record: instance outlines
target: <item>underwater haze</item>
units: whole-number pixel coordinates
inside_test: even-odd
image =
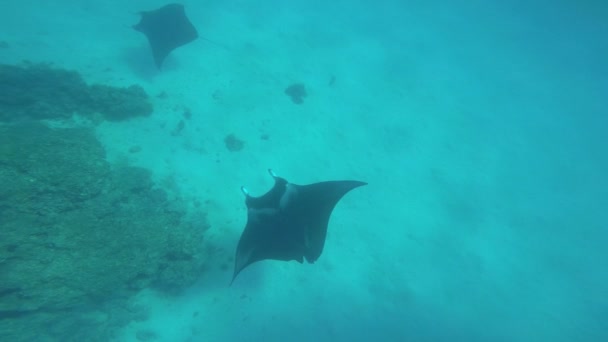
[[[141,13],[169,4],[150,0],[3,0],[0,4],[0,341],[206,342],[211,341],[549,341],[608,342],[608,5],[607,1],[546,1],[281,0],[182,1],[187,17],[198,32],[198,38],[172,50],[158,68],[146,35],[131,28],[141,20]],[[323,253],[314,264],[266,260],[247,266],[231,285],[237,245],[248,217],[241,185],[253,196],[263,196],[274,185],[268,169],[297,185],[332,180],[355,180],[369,183],[343,197],[331,215]],[[157,30],[177,35],[176,23],[161,20]]]

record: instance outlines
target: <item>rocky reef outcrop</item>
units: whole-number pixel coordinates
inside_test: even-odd
[[[96,139],[93,130],[86,128],[69,128],[53,129],[36,122],[0,125],[0,336],[7,341],[106,341],[112,333],[112,328],[129,321],[134,313],[119,303],[143,288],[155,288],[165,291],[176,291],[192,284],[205,269],[208,252],[203,235],[208,226],[204,216],[190,217],[179,200],[169,200],[166,192],[155,186],[147,170],[128,166],[114,167],[105,160],[104,149]],[[109,310],[103,310],[107,303],[118,303]]]
[[[98,116],[106,120],[117,121],[140,116],[147,116],[152,113],[153,108],[143,88],[135,84],[125,88],[97,84],[87,85],[78,72],[51,67],[47,64],[24,64],[19,66],[9,65],[0,65],[0,121],[9,122],[37,119],[57,119],[68,118],[75,114],[91,118]]]

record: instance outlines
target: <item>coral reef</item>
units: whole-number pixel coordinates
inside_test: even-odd
[[[147,170],[128,166],[114,168],[106,162],[103,148],[96,139],[92,130],[82,128],[52,129],[34,121],[10,125],[0,125],[0,335],[7,341],[51,340],[72,341],[107,341],[116,327],[129,321],[133,314],[123,303],[138,290],[149,287],[172,292],[191,285],[203,272],[208,251],[202,234],[208,227],[205,218],[190,219],[183,203],[177,200],[169,201],[164,191],[156,189]],[[107,312],[100,309],[102,303],[122,301]]]
[[[148,100],[148,96],[140,86],[135,85],[125,88],[120,88],[103,85],[87,85],[77,72],[53,68],[45,64],[26,64],[22,66],[0,65],[0,121],[22,121],[28,119],[45,119],[68,118],[76,113],[86,117],[92,117],[99,115],[108,120],[123,120],[133,117],[150,115],[153,109]]]

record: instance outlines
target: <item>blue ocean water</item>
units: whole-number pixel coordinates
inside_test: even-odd
[[[298,185],[332,179],[359,179],[370,184],[347,195],[333,212],[323,256],[313,265],[267,261],[252,265],[229,287],[231,273],[210,262],[194,284],[174,295],[146,287],[130,294],[129,304],[147,312],[144,318],[126,320],[109,334],[118,341],[608,341],[608,114],[608,4],[598,1],[317,1],[183,1],[189,17],[203,38],[173,51],[159,72],[152,60],[145,37],[129,28],[139,20],[137,13],[165,5],[155,1],[3,0],[0,4],[0,63],[41,62],[79,72],[86,81],[120,87],[137,84],[150,94],[155,109],[151,116],[119,122],[97,121],[93,127],[110,164],[130,164],[149,170],[156,185],[186,202],[191,211],[204,211],[210,223],[204,239],[232,256],[247,217],[240,186],[245,184],[253,195],[261,195],[273,185],[265,170],[269,168]],[[95,340],[110,319],[115,292],[108,290],[97,303],[97,324],[91,324],[90,340]],[[0,335],[18,320],[27,320],[38,307],[14,314],[15,309],[0,309]],[[301,105],[293,103],[283,90],[294,82],[305,83],[308,94]],[[62,340],[74,326],[38,331],[43,338]],[[224,139],[231,132],[245,143],[241,151],[228,151]],[[0,255],[0,277],[11,278],[7,255]],[[0,302],[13,295],[13,288],[0,290]],[[45,312],[49,321],[65,312]],[[132,261],[115,265],[118,273]],[[0,248],[14,250],[8,243],[0,241]],[[184,121],[185,107],[193,116]],[[0,220],[0,231],[10,229]],[[0,159],[0,168],[10,162]]]

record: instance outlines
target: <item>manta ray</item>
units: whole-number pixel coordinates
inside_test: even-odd
[[[133,26],[134,29],[146,35],[150,45],[156,66],[160,69],[165,59],[172,51],[197,39],[199,34],[196,29],[187,17],[185,13],[184,6],[180,4],[168,4],[156,10],[139,12],[141,19],[139,23]]]
[[[232,283],[240,272],[253,263],[264,260],[296,261],[302,264],[305,259],[308,263],[314,263],[320,256],[324,247],[330,215],[341,198],[350,191],[368,183],[352,180],[328,181],[304,185],[296,185],[276,175],[273,171],[269,170],[270,175],[274,178],[274,186],[265,194],[259,197],[251,197],[245,187],[240,187],[246,198],[245,202],[247,209],[247,222],[237,246]]]

